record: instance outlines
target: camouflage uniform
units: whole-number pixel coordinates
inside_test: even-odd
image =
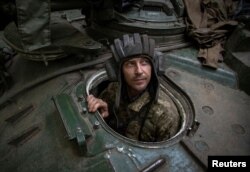
[[[109,116],[107,122],[112,128],[121,134],[126,136],[129,138],[137,140],[151,142],[158,141],[162,141],[168,139],[176,134],[180,126],[180,116],[177,110],[176,106],[169,96],[160,89],[159,92],[159,97],[157,102],[151,103],[151,99],[148,91],[143,92],[139,97],[132,101],[126,99],[126,96],[122,98],[118,110],[114,113],[114,107],[115,95],[118,88],[118,83],[112,83],[101,93],[100,97],[109,104]]]

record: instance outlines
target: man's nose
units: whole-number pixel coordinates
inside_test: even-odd
[[[136,73],[139,74],[143,73],[143,71],[142,67],[139,63],[137,64],[136,65]]]

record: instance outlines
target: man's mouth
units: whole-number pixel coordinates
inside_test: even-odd
[[[133,82],[137,83],[141,83],[146,81],[146,78],[137,78],[133,80],[135,81]]]
[[[146,80],[146,78],[134,78],[134,81],[139,81]]]

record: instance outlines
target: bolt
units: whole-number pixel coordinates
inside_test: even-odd
[[[78,101],[83,101],[84,100],[84,96],[83,95],[79,95],[78,97]]]
[[[85,114],[87,112],[87,108],[85,107],[83,107],[82,112]]]
[[[99,121],[95,121],[94,125],[94,129],[98,129],[100,125],[100,122]]]
[[[78,133],[82,133],[82,129],[79,127],[77,127],[76,132]]]

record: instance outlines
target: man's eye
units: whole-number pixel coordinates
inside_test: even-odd
[[[131,62],[127,62],[126,65],[126,66],[131,67],[135,65]]]
[[[147,60],[142,60],[141,63],[143,65],[148,65],[149,63],[149,61]]]

